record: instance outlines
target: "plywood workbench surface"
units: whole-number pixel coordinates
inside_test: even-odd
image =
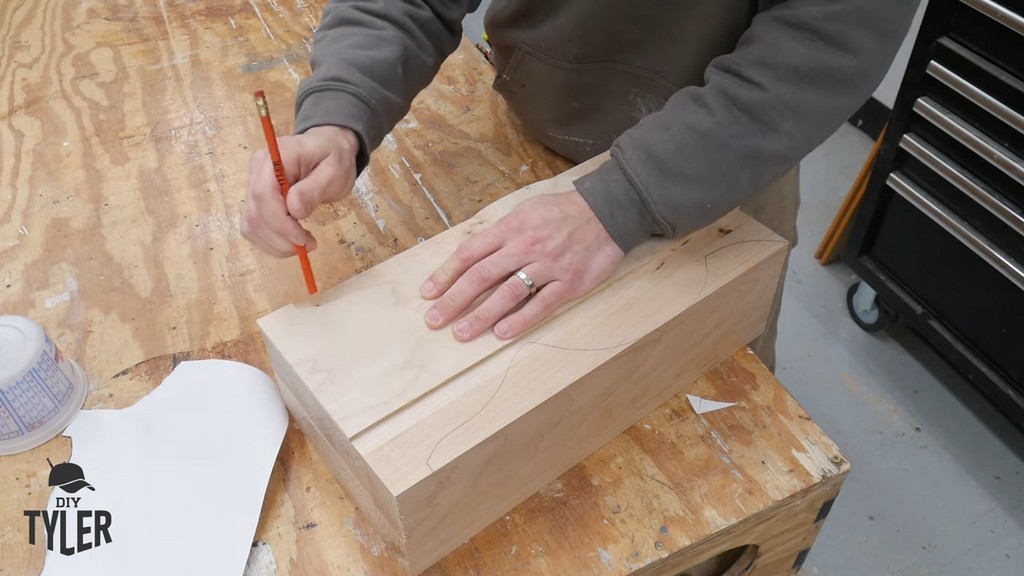
[[[94,380],[87,407],[118,408],[134,404],[185,358],[227,357],[270,370],[255,324],[256,318],[304,296],[295,262],[271,260],[256,253],[238,234],[238,214],[244,200],[249,156],[262,142],[250,93],[266,89],[280,133],[288,132],[297,79],[308,73],[309,48],[323,2],[245,0],[192,2],[0,0],[0,212],[0,310],[34,317]],[[820,504],[836,493],[848,467],[834,446],[756,359],[742,351],[686,391],[741,403],[736,408],[699,418],[677,397],[447,557],[430,574],[625,574],[677,567],[718,543],[753,537],[777,538],[777,554],[764,556],[765,567],[793,565],[793,552],[809,545]],[[331,286],[473,215],[485,204],[568,165],[523,136],[489,86],[494,73],[470,45],[464,43],[378,152],[350,199],[317,212],[310,222],[322,248],[311,256],[322,286]],[[300,432],[289,430],[269,488],[253,552],[258,574],[398,574],[397,567]],[[0,458],[0,568],[6,574],[36,574],[42,565],[42,548],[29,546],[22,510],[42,508],[48,495],[46,458],[63,462],[71,449],[62,437],[22,455]]]

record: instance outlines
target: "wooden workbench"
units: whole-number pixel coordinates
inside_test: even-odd
[[[291,130],[291,108],[298,79],[308,73],[308,55],[322,2],[247,0],[225,2],[0,0],[0,312],[34,317],[92,377],[86,407],[121,408],[137,402],[183,359],[213,357],[240,360],[269,371],[254,319],[305,295],[295,260],[277,261],[256,252],[239,235],[238,214],[244,202],[250,153],[262,145],[251,93],[266,89],[281,134]],[[786,574],[815,537],[822,505],[836,495],[849,467],[831,442],[753,356],[742,351],[686,390],[741,405],[700,418],[679,398],[668,403],[436,565],[430,574],[577,574],[676,573],[726,544],[761,543],[758,574]],[[472,215],[486,203],[531,182],[559,173],[568,163],[524,138],[489,85],[494,73],[470,45],[464,43],[378,152],[349,200],[318,210],[309,223],[321,246],[311,257],[321,286],[330,286]],[[397,567],[300,432],[290,428],[273,472],[254,546],[252,574],[397,574]],[[43,548],[29,546],[22,510],[46,506],[48,459],[66,461],[71,450],[67,439],[61,437],[27,453],[0,459],[0,573],[38,574]]]

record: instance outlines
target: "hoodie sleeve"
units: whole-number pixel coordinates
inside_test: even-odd
[[[360,171],[368,164],[370,151],[377,148],[385,136],[408,111],[412,100],[435,76],[442,63],[460,44],[464,16],[478,7],[480,0],[332,0],[324,10],[321,23],[315,34],[312,61],[313,74],[300,84],[296,102],[296,134],[318,125],[339,125],[353,130],[361,140],[357,163]]]
[[[649,115],[619,137],[611,147],[611,159],[574,183],[617,243],[625,252],[653,235],[680,236],[710,224],[783,175],[823,141],[865,102],[880,82],[906,34],[917,7],[918,0],[785,0],[757,15],[733,52],[713,60],[705,74],[705,85],[682,89],[672,96],[661,111]]]

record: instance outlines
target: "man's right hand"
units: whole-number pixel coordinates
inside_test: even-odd
[[[294,245],[303,245],[310,251],[315,250],[316,242],[312,235],[300,225],[299,220],[308,217],[318,205],[340,200],[350,193],[356,176],[356,158],[359,151],[359,142],[355,133],[346,128],[335,126],[318,126],[310,129],[300,135],[279,138],[279,147],[286,176],[291,184],[286,203],[281,193],[268,152],[264,149],[254,154],[251,161],[248,197],[243,214],[241,227],[243,236],[263,251],[278,257],[294,256]]]

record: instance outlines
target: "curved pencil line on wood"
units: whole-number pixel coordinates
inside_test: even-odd
[[[607,347],[589,348],[574,348],[558,346],[537,341],[531,341],[525,342],[517,349],[505,371],[499,384],[489,398],[475,413],[462,423],[452,429],[439,439],[428,455],[425,463],[432,472],[436,471],[430,462],[439,447],[447,438],[472,421],[486,409],[503,387],[512,368],[520,352],[528,345],[533,344],[559,350],[585,352],[604,351],[632,345],[644,337],[639,337],[632,341]],[[727,248],[741,244],[765,242],[774,243],[786,243],[786,240],[761,239],[749,239],[736,241],[717,248],[705,254],[703,258],[704,266],[704,278],[698,296],[703,295],[710,273],[708,259],[715,254]]]
[[[488,399],[474,414],[440,438],[428,455],[425,463],[433,473],[437,470],[429,463],[439,446],[451,435],[472,421],[486,409],[503,387],[512,368],[520,352],[527,346],[532,344],[558,350],[577,352],[588,352],[605,351],[630,346],[644,337],[639,337],[631,341],[606,347],[588,348],[576,348],[566,347],[535,341],[524,342],[513,355],[497,387]]]
[[[705,254],[703,258],[704,266],[704,277],[700,291],[698,293],[698,297],[702,296],[706,288],[707,281],[710,274],[708,260],[710,257],[718,252],[730,247],[742,244],[753,243],[760,243],[764,242],[771,243],[789,243],[785,240],[763,239],[751,239],[747,240],[739,240],[719,247]]]

